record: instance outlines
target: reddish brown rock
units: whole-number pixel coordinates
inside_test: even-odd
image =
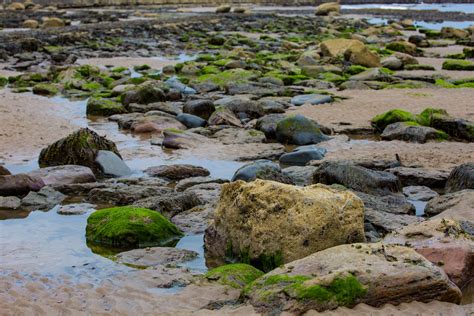
[[[155,177],[160,177],[167,178],[171,180],[179,180],[192,177],[204,177],[210,174],[209,170],[202,167],[186,164],[176,164],[174,165],[168,165],[156,166],[148,168],[144,171],[149,175]]]
[[[31,176],[26,174],[18,174],[16,175],[10,175],[0,176],[0,196],[19,196],[28,194],[31,191],[38,191],[45,185],[42,179],[38,177]]]

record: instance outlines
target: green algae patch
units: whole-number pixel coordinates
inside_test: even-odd
[[[474,63],[466,60],[446,60],[442,65],[442,69],[449,70],[461,70],[474,71]]]
[[[244,287],[263,275],[264,273],[256,268],[250,265],[242,263],[236,263],[234,264],[229,264],[218,267],[211,270],[207,272],[204,276],[207,280],[212,281],[216,281],[217,283],[230,286],[234,288],[242,288]]]
[[[316,303],[325,305],[333,303],[337,306],[351,306],[355,305],[358,299],[366,296],[367,290],[354,275],[350,274],[346,276],[337,277],[329,282],[320,282],[315,278],[304,275],[292,275],[282,274],[280,275],[274,275],[264,276],[246,286],[243,292],[244,295],[251,295],[255,300],[265,302],[270,302],[282,294],[298,301],[315,301]]]
[[[9,81],[8,78],[1,76],[0,77],[0,88],[1,88],[7,85]]]
[[[399,122],[418,121],[417,120],[416,116],[409,112],[401,109],[394,109],[389,111],[382,114],[376,115],[371,121],[372,125],[378,130],[383,131],[387,125],[394,123]]]
[[[138,208],[131,206],[125,206],[99,210],[91,214],[87,220],[86,235],[86,239],[90,242],[118,247],[130,247],[137,248],[151,246],[167,246],[174,245],[183,235],[178,228],[158,212],[143,208]]]
[[[437,108],[427,108],[421,112],[418,116],[418,120],[417,120],[421,125],[428,126],[433,126],[433,122],[437,119],[443,118],[444,117],[449,116],[449,115],[446,110]]]

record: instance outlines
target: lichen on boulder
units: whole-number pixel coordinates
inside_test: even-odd
[[[87,221],[86,234],[86,238],[89,242],[117,247],[136,248],[140,248],[150,246],[174,246],[182,235],[178,228],[159,213],[155,211],[143,208],[138,208],[130,206],[125,206],[99,210],[91,214]]]
[[[314,185],[302,188],[277,182],[258,179],[252,182],[236,181],[222,186],[220,199],[217,206],[214,223],[206,230],[205,238],[206,258],[216,264],[238,261],[251,264],[263,270],[268,271],[284,263],[301,258],[317,251],[340,244],[353,242],[364,241],[364,207],[362,201],[349,191],[341,191],[322,185]]]
[[[41,151],[38,162],[40,167],[44,167],[64,165],[80,165],[88,167],[96,174],[102,174],[95,161],[99,150],[111,151],[120,157],[121,157],[115,144],[111,141],[99,135],[93,131],[87,128],[82,128],[64,138],[59,140],[45,148]]]

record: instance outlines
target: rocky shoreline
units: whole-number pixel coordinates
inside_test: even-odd
[[[412,19],[418,12],[404,11],[404,19],[379,26],[343,13],[335,2],[319,6],[312,14],[288,15],[261,13],[221,6],[214,13],[166,12],[151,9],[65,12],[21,3],[11,16],[12,6],[0,11],[0,21],[13,30],[0,31],[0,109],[4,123],[0,128],[0,284],[0,310],[2,315],[37,314],[133,314],[273,315],[428,314],[473,315],[474,227],[474,117],[471,100],[474,95],[474,29],[445,27],[438,31],[417,27]],[[424,10],[429,20],[437,15]]]

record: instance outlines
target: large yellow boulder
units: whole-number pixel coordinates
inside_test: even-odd
[[[25,10],[25,7],[23,3],[15,2],[14,2],[9,5],[8,4],[7,10]]]
[[[358,40],[352,39],[330,39],[332,40],[327,40],[321,43],[320,46],[321,51],[324,57],[337,57],[342,56],[351,63],[368,67],[381,67],[380,58],[374,53],[369,50],[365,44]]]
[[[43,26],[44,28],[57,27],[63,27],[65,26],[65,22],[61,19],[56,17],[52,17],[44,19],[42,27]]]
[[[38,28],[39,24],[38,21],[30,19],[26,20],[22,23],[22,25],[24,28],[28,28],[33,29]]]
[[[249,262],[265,270],[269,270],[284,263],[299,259],[316,252],[336,245],[364,241],[364,204],[357,196],[348,191],[342,191],[320,184],[304,187],[299,187],[266,180],[257,180],[249,183],[238,181],[223,185],[219,202],[216,210],[214,223],[206,230],[205,239],[206,255],[209,262],[222,263],[226,260],[235,260]]]
[[[339,13],[340,11],[340,5],[336,2],[327,2],[329,3],[324,3],[320,5],[316,8],[315,14],[318,15],[322,15],[324,16],[334,12],[335,13]]]

